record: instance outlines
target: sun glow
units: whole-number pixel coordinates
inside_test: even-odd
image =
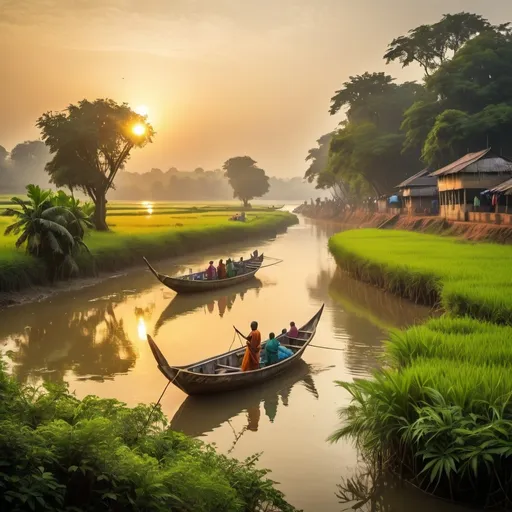
[[[138,336],[141,341],[146,341],[147,337],[147,332],[145,322],[143,317],[139,317],[138,326]]]
[[[141,123],[137,123],[132,127],[132,131],[135,135],[140,136],[144,135],[146,131],[146,127],[145,125]]]
[[[148,116],[149,110],[147,106],[145,105],[138,105],[133,111],[142,116]]]
[[[153,212],[153,203],[146,201],[144,201],[141,203],[143,207],[145,207],[148,214],[151,215]]]

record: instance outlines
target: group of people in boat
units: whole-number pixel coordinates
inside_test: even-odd
[[[264,353],[262,358],[261,349],[262,341],[260,332],[258,329],[258,323],[254,320],[251,324],[251,333],[246,337],[247,345],[241,367],[241,371],[249,371],[258,369],[262,366],[269,366],[276,363],[285,358],[294,355],[292,351],[280,345],[279,341],[276,337],[274,332],[269,333],[269,339],[265,342]],[[283,329],[281,334],[285,335],[290,338],[298,338],[299,331],[292,320],[289,330]]]
[[[228,258],[225,264],[223,259],[220,259],[216,268],[213,260],[210,261],[208,267],[205,272],[206,279],[210,280],[230,278],[246,273],[246,263],[241,256],[239,261],[235,261],[234,259]],[[250,259],[258,257],[258,252],[256,249]]]

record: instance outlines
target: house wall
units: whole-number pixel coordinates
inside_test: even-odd
[[[457,174],[438,177],[438,188],[440,192],[445,191],[467,189],[477,189],[486,190],[495,187],[512,177],[512,173],[490,174],[476,174],[478,173],[466,174],[459,173]]]

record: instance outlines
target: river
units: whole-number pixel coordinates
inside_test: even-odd
[[[145,339],[147,333],[152,334],[171,364],[185,364],[223,352],[240,341],[234,337],[233,325],[246,332],[252,319],[258,321],[264,338],[270,331],[279,332],[293,321],[301,326],[325,303],[325,309],[313,344],[338,349],[330,350],[311,347],[306,350],[303,363],[292,372],[259,388],[225,396],[216,396],[200,399],[187,396],[175,386],[169,387],[162,401],[163,410],[172,420],[172,427],[217,445],[220,451],[241,459],[263,451],[259,464],[272,470],[272,478],[279,482],[289,501],[306,512],[337,512],[343,509],[337,496],[341,479],[352,476],[358,464],[356,451],[350,443],[327,444],[326,439],[338,426],[337,409],[348,402],[348,394],[333,382],[365,377],[376,367],[387,328],[406,326],[423,321],[429,314],[427,310],[350,279],[339,272],[327,249],[327,238],[336,231],[336,226],[300,218],[300,224],[271,240],[235,244],[155,264],[159,271],[170,274],[204,267],[208,260],[248,254],[257,248],[269,256],[284,259],[283,263],[260,270],[252,282],[214,294],[178,297],[142,268],[118,275],[86,288],[58,294],[45,301],[14,307],[0,312],[0,350],[9,351],[12,371],[23,382],[37,384],[43,381],[66,382],[79,398],[92,394],[102,397],[114,397],[131,405],[156,401],[167,382],[158,370]],[[377,510],[401,512],[415,508],[416,512],[428,511],[433,505],[441,512],[453,510],[449,505],[428,499],[422,494],[390,487],[380,499]]]

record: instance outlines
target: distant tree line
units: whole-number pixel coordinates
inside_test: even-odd
[[[119,200],[141,200],[164,201],[187,200],[233,200],[233,191],[226,176],[225,171],[220,169],[208,170],[197,168],[193,171],[180,171],[173,166],[166,171],[156,168],[144,173],[128,172],[121,172],[116,181],[116,188],[109,193],[109,198]],[[269,190],[261,199],[300,201],[319,195],[313,186],[306,182],[300,177],[284,179],[269,176],[268,180]]]
[[[394,78],[382,72],[351,76],[331,99],[330,115],[345,112],[345,118],[334,131],[321,137],[305,159],[310,164],[305,174],[306,179],[321,189],[329,189],[336,197],[351,198],[390,193],[396,184],[425,167],[436,168],[464,155],[468,151],[476,151],[489,146],[502,154],[512,156],[512,35],[508,24],[492,25],[480,15],[462,12],[451,15],[444,15],[439,22],[414,28],[406,35],[398,37],[390,43],[384,57],[387,63],[397,61],[403,66],[418,65],[424,72],[423,83],[407,82],[397,85]]]

